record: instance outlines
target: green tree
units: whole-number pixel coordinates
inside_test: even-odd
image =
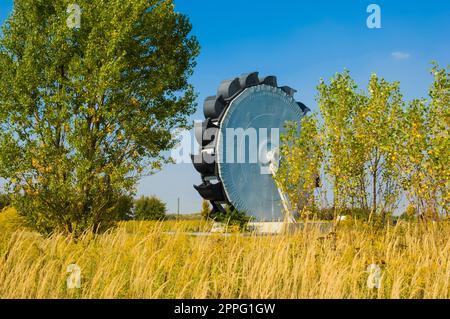
[[[423,212],[425,204],[424,200],[426,196],[426,174],[423,168],[426,161],[427,139],[426,137],[428,128],[427,119],[429,110],[429,106],[426,100],[413,100],[407,106],[404,112],[401,124],[402,131],[401,143],[399,143],[396,153],[398,154],[397,165],[397,169],[401,172],[400,177],[400,182],[404,190],[408,200],[412,205],[410,209],[414,208],[417,213]]]
[[[143,196],[135,201],[134,210],[134,219],[139,220],[163,220],[166,216],[166,204],[156,197],[154,196],[149,197]]]
[[[0,41],[0,176],[7,180],[7,187],[14,195],[14,205],[32,226],[44,233],[63,231],[78,234],[91,226],[96,232],[106,228],[113,222],[118,198],[123,195],[132,195],[137,181],[142,175],[151,174],[169,160],[161,152],[169,149],[175,144],[171,129],[188,127],[187,117],[195,110],[195,94],[188,80],[192,73],[199,50],[198,42],[190,33],[192,28],[186,16],[175,12],[172,0],[76,0],[82,11],[80,28],[71,28],[67,25],[69,0],[15,0],[13,12],[3,27]]]
[[[365,162],[364,169],[364,175],[368,177],[367,189],[366,193],[371,195],[371,208],[373,213],[381,213],[384,221],[386,213],[396,208],[400,193],[400,189],[395,163],[397,159],[396,147],[400,142],[400,123],[402,119],[402,110],[404,105],[398,82],[390,83],[373,74],[369,82],[368,91],[368,95],[363,106],[359,108],[354,120],[356,138]]]
[[[322,133],[324,142],[325,170],[332,182],[335,208],[353,211],[368,211],[370,206],[372,212],[382,212],[383,216],[395,208],[400,195],[400,189],[395,162],[397,156],[395,152],[399,143],[401,128],[399,124],[402,118],[403,101],[399,89],[399,82],[389,83],[373,74],[369,82],[368,93],[361,92],[347,71],[335,76],[328,85],[322,80],[318,86],[319,94],[318,99],[323,121]]]
[[[280,156],[281,154],[281,163],[276,175],[277,180],[282,187],[284,192],[288,195],[293,210],[300,213],[315,209],[316,203],[315,192],[323,161],[323,151],[322,138],[319,131],[318,121],[315,115],[308,115],[303,117],[300,123],[287,123],[287,129],[286,134],[282,136]]]
[[[398,151],[399,156],[397,168],[401,173],[401,183],[406,192],[409,201],[414,205],[417,212],[424,217],[437,218],[439,214],[447,214],[450,210],[450,139],[449,135],[450,127],[450,68],[442,69],[436,63],[432,70],[434,81],[429,92],[430,100],[414,100],[406,108],[401,126],[402,132],[402,142],[399,146]]]
[[[364,147],[355,134],[355,119],[358,113],[363,109],[367,99],[358,89],[356,84],[347,71],[340,74],[336,74],[328,85],[321,79],[318,88],[318,101],[323,121],[321,131],[324,153],[324,169],[333,191],[333,205],[336,215],[340,214],[339,210],[349,205],[353,207],[367,207],[367,186],[364,168],[365,162]]]
[[[432,72],[434,77],[434,81],[429,93],[430,97],[430,108],[428,138],[429,148],[428,153],[429,163],[429,173],[431,176],[429,186],[431,195],[430,202],[430,207],[436,207],[430,212],[434,215],[441,213],[450,214],[450,65],[445,68],[441,68],[435,63]]]
[[[441,214],[448,214],[450,207],[450,110],[449,106],[450,84],[449,67],[444,69],[435,64],[433,69],[434,81],[429,93],[430,99],[414,100],[407,104],[403,101],[399,82],[390,83],[372,74],[367,92],[360,91],[347,71],[336,75],[328,84],[321,80],[318,87],[318,100],[321,113],[322,123],[310,116],[303,119],[299,132],[297,125],[290,124],[283,138],[281,153],[283,159],[277,177],[291,200],[294,207],[311,207],[314,214],[329,217],[328,207],[314,207],[314,203],[312,177],[324,168],[325,178],[321,181],[326,184],[322,189],[332,189],[334,214],[348,214],[355,218],[373,220],[382,225],[398,207],[401,197],[405,194],[411,207],[424,218],[435,219]]]

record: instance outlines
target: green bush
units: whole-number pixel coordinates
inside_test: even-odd
[[[9,196],[5,194],[0,194],[0,212],[6,207],[10,206],[11,205],[11,201]]]
[[[5,209],[1,212],[0,213],[0,233],[3,234],[9,234],[15,231],[25,227],[25,225],[22,217],[18,215],[17,211],[13,208],[11,207]]]
[[[249,222],[250,218],[251,217],[247,216],[245,212],[239,211],[229,206],[227,206],[224,212],[216,212],[212,214],[210,214],[210,218],[217,222],[225,223],[229,226],[238,226],[240,230],[245,229],[247,223]]]
[[[134,201],[133,197],[126,195],[122,195],[117,199],[117,203],[115,208],[116,220],[120,221],[124,221],[131,220],[133,212],[132,212],[134,205]]]
[[[312,208],[311,210],[312,212],[312,216],[314,219],[321,220],[326,220],[330,221],[334,219],[335,215],[334,209],[332,208],[326,208],[320,209],[316,208]]]
[[[134,214],[134,218],[137,220],[160,220],[165,219],[166,215],[166,204],[156,197],[154,196],[149,197],[143,196],[135,201]]]
[[[204,220],[208,220],[209,216],[211,212],[211,208],[209,202],[205,200],[202,201],[201,211],[200,213],[202,217]]]

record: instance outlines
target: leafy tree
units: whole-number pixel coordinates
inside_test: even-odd
[[[315,115],[308,115],[301,119],[300,129],[298,123],[287,123],[287,132],[282,138],[281,149],[280,153],[281,157],[281,163],[276,175],[276,177],[282,187],[284,192],[288,195],[293,210],[301,212],[310,209],[314,209],[316,203],[314,191],[317,187],[317,183],[323,162],[323,153],[322,138],[319,131],[318,122]]]
[[[395,207],[398,201],[400,190],[397,173],[395,169],[395,163],[397,159],[396,147],[400,142],[400,128],[399,124],[402,119],[402,115],[403,101],[400,93],[399,82],[389,83],[384,80],[379,78],[374,74],[369,81],[368,92],[368,96],[365,102],[356,115],[355,126],[356,138],[358,141],[357,145],[362,148],[362,152],[365,163],[364,168],[365,173],[369,178],[369,182],[365,184],[372,189],[365,192],[371,196],[371,208],[374,213],[381,212],[384,218],[387,211],[392,211]]]
[[[302,121],[300,132],[295,124],[290,124],[287,132],[284,136],[281,151],[283,160],[277,176],[295,207],[309,207],[314,215],[329,218],[328,207],[314,207],[313,175],[319,172],[322,166],[326,177],[322,179],[325,187],[333,190],[334,214],[350,215],[354,218],[372,220],[381,225],[396,210],[401,197],[405,194],[413,210],[421,215],[421,219],[437,219],[442,212],[448,214],[450,206],[450,110],[449,106],[450,84],[449,67],[442,69],[436,63],[432,71],[435,79],[429,93],[430,99],[413,100],[405,106],[398,82],[390,83],[375,75],[370,78],[367,93],[360,91],[348,71],[336,75],[328,84],[321,80],[318,87],[318,100],[322,119],[322,123],[308,116]],[[296,202],[297,197],[303,199]],[[375,216],[372,213],[382,213]]]
[[[339,215],[338,209],[345,207],[349,202],[351,206],[367,207],[367,189],[364,168],[365,163],[364,148],[360,141],[355,134],[355,118],[366,102],[366,97],[358,91],[358,87],[347,71],[337,75],[331,80],[330,84],[326,84],[324,80],[321,80],[318,87],[318,101],[323,121],[323,125],[321,131],[323,141],[324,157],[324,167],[327,178],[330,180],[333,193],[333,206],[336,210],[335,215]]]
[[[135,201],[134,214],[134,218],[138,220],[163,220],[166,216],[166,204],[156,197],[155,196],[147,197],[143,196]]]
[[[408,201],[413,204],[415,204],[409,208],[410,212],[414,206],[416,213],[423,211],[426,185],[425,183],[427,176],[423,168],[426,161],[427,139],[426,137],[428,128],[427,119],[429,110],[428,105],[426,100],[415,100],[407,105],[401,124],[402,131],[401,142],[398,146],[397,152],[398,156],[397,163],[398,170],[401,172],[400,177],[400,182],[406,193]]]
[[[449,133],[450,125],[450,78],[449,67],[442,69],[435,64],[433,68],[434,81],[430,90],[430,100],[415,100],[410,103],[404,113],[404,119],[402,123],[402,142],[399,147],[398,169],[401,173],[401,181],[410,202],[414,203],[416,211],[424,217],[438,218],[439,213],[448,213],[450,209],[450,141]]]
[[[78,234],[88,228],[99,231],[108,227],[113,222],[119,198],[123,195],[133,195],[136,182],[142,175],[152,173],[168,160],[161,152],[171,148],[175,142],[170,130],[188,127],[187,117],[194,112],[195,93],[188,81],[195,65],[194,60],[200,50],[196,38],[190,35],[191,27],[187,17],[174,11],[172,0],[76,0],[82,11],[80,28],[71,28],[67,25],[69,0],[15,0],[13,12],[3,27],[0,41],[0,176],[7,179],[7,187],[14,195],[14,205],[30,224],[41,232],[64,231]]]
[[[356,212],[360,209],[365,212],[369,207],[369,198],[372,212],[381,212],[385,213],[394,209],[398,201],[400,190],[395,167],[396,156],[395,149],[399,142],[403,103],[399,88],[399,82],[389,83],[373,74],[370,80],[367,94],[361,92],[347,71],[334,77],[328,86],[322,79],[319,85],[319,104],[323,121],[322,131],[326,158],[325,165],[326,173],[332,179],[335,207]]]
[[[429,186],[431,195],[429,208],[436,208],[430,212],[435,215],[440,212],[450,214],[450,117],[450,65],[445,68],[441,68],[435,63],[432,72],[434,76],[434,81],[429,94],[431,99],[430,104],[430,108],[428,138],[429,147],[428,154],[429,162],[428,171],[431,176]]]

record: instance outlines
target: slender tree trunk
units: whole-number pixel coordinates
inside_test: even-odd
[[[374,162],[372,168],[372,184],[373,182],[372,189],[373,187],[372,192],[373,192],[372,197],[372,206],[373,214],[377,214],[377,184],[378,174],[379,164],[378,149],[376,149],[375,152],[375,157]]]
[[[373,172],[372,176],[373,180],[373,189],[372,204],[372,208],[374,212],[375,213],[376,213],[377,207],[377,173],[376,168]]]

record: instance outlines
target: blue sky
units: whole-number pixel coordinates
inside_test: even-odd
[[[376,73],[390,81],[400,80],[403,94],[408,99],[426,96],[432,79],[429,73],[430,61],[436,60],[443,65],[450,65],[450,0],[421,1],[405,0],[376,0],[316,1],[230,0],[225,1],[197,0],[175,0],[176,10],[188,15],[193,25],[193,34],[197,36],[202,48],[192,81],[199,95],[197,112],[191,119],[202,119],[202,102],[207,95],[214,95],[221,80],[234,77],[246,72],[258,71],[262,74],[276,74],[280,84],[288,85],[298,90],[296,98],[310,107],[313,111],[318,109],[315,101],[316,87],[321,76],[326,79],[347,68],[361,87],[365,87],[371,73]],[[157,195],[167,203],[169,211],[176,212],[178,196],[180,199],[182,212],[195,212],[200,209],[201,199],[192,187],[194,183],[199,183],[201,179],[190,164],[170,165],[155,175],[142,179],[138,189],[138,195]],[[382,29],[369,29],[366,25],[367,14],[366,9],[371,2],[381,6]],[[0,21],[5,20],[12,8],[12,0],[0,0]]]

